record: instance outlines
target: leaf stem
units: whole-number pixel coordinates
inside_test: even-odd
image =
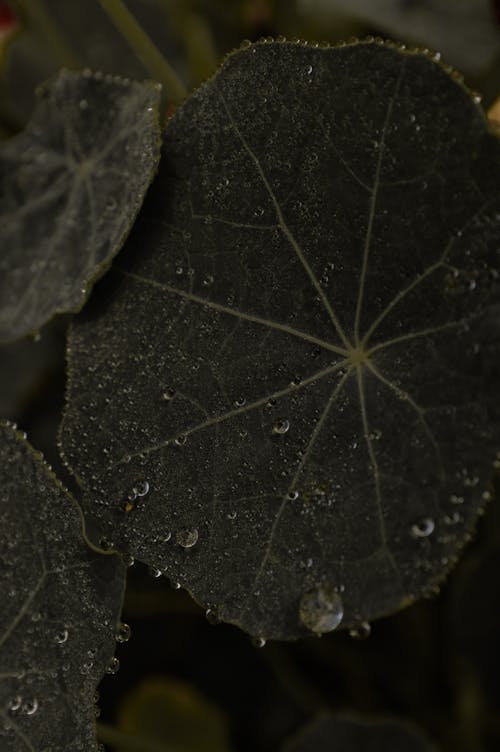
[[[133,736],[121,731],[113,726],[102,722],[97,722],[96,727],[98,740],[102,743],[121,750],[124,752],[177,752],[174,748],[163,743],[152,741],[139,736]]]
[[[131,13],[127,8],[122,0],[99,0],[100,5],[110,18],[116,27],[152,76],[162,84],[166,93],[174,104],[178,104],[188,95],[186,90],[169,63]]]
[[[44,0],[37,0],[37,2],[27,2],[27,0],[16,0],[15,6],[18,6],[21,17],[26,19],[29,26],[34,30],[39,32],[44,39],[48,50],[59,64],[71,68],[81,68],[81,62],[78,56],[74,51],[56,22],[52,17],[50,12],[47,8]]]

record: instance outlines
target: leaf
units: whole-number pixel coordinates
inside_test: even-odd
[[[81,511],[41,458],[12,426],[4,422],[0,426],[0,471],[1,475],[0,520],[1,539],[0,570],[0,744],[3,752],[79,752],[98,750],[94,732],[94,696],[97,685],[114,653],[116,627],[122,603],[124,586],[124,567],[117,556],[97,554],[83,540]]]
[[[402,752],[437,752],[437,748],[417,729],[408,723],[381,718],[352,715],[345,716],[328,714],[317,719],[303,729],[296,738],[285,745],[284,752]]]
[[[41,94],[37,111],[22,134],[0,145],[0,244],[2,248],[0,263],[0,342],[11,341],[36,330],[57,312],[76,311],[81,307],[95,279],[102,274],[128,234],[157,166],[159,155],[159,140],[157,106],[159,94],[157,84],[133,82],[86,72],[82,74],[63,71]]]
[[[182,750],[182,752],[225,752],[229,749],[227,720],[218,708],[209,702],[190,685],[177,680],[160,677],[151,677],[143,681],[141,685],[130,692],[120,707],[117,722],[118,728],[129,736],[141,738],[145,741],[163,743],[165,750]]]
[[[398,39],[412,41],[422,45],[431,46],[440,51],[448,61],[465,72],[477,75],[489,67],[500,51],[500,43],[489,0],[461,0],[451,3],[447,0],[374,0],[299,0],[299,6],[303,13],[324,13],[327,20],[331,15],[341,12],[365,22],[373,29],[377,29],[394,36]]]
[[[188,100],[167,126],[161,170],[113,279],[76,322],[69,341],[69,392],[61,439],[66,460],[83,485],[85,507],[115,544],[187,587],[198,602],[258,637],[290,639],[340,626],[347,628],[394,611],[431,590],[445,576],[471,532],[490,476],[499,438],[500,289],[498,280],[500,143],[488,132],[484,115],[457,81],[427,57],[368,42],[324,49],[288,43],[263,43],[231,55],[219,73]]]

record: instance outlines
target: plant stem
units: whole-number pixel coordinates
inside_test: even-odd
[[[30,27],[42,35],[46,43],[47,48],[60,65],[72,68],[78,68],[82,66],[78,56],[67,41],[62,32],[46,7],[44,0],[38,0],[35,2],[28,2],[25,0],[17,0],[15,5],[19,7],[21,17],[26,19]]]
[[[185,88],[170,65],[141,26],[127,8],[122,0],[99,0],[100,4],[140,60],[147,69],[152,77],[159,81],[163,86],[172,103],[179,104],[185,97],[187,93]]]
[[[177,752],[173,748],[162,743],[151,741],[138,736],[132,736],[123,732],[108,724],[98,722],[96,725],[98,739],[101,743],[115,747],[128,752]]]

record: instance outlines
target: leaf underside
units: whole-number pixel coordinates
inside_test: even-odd
[[[94,727],[94,693],[115,650],[115,635],[122,602],[125,578],[124,567],[117,555],[105,556],[92,552],[82,538],[82,519],[75,502],[62,488],[41,458],[9,424],[1,423],[0,428],[0,470],[1,476],[0,519],[1,541],[0,598],[0,746],[3,752],[68,752],[91,752],[97,749]]]
[[[307,726],[299,735],[285,746],[284,752],[400,752],[404,750],[408,752],[437,752],[437,748],[412,725],[399,721],[380,718],[365,718],[361,716],[325,715]]]
[[[79,310],[94,280],[101,275],[122,244],[132,225],[157,166],[160,148],[158,117],[159,86],[152,83],[140,83],[100,74],[63,71],[40,92],[37,110],[23,133],[0,145],[0,320],[0,343],[8,342],[34,332],[56,313]]]
[[[428,57],[369,42],[324,49],[289,43],[260,43],[231,55],[217,75],[192,95],[167,126],[160,172],[118,265],[73,328],[69,342],[70,381],[61,437],[65,458],[83,486],[85,507],[113,542],[185,586],[199,602],[256,636],[288,640],[389,614],[435,587],[457,557],[484,503],[498,441],[500,410],[497,398],[500,354],[499,225],[499,143],[488,131],[484,116],[462,85]]]

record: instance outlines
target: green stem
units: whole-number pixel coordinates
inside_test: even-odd
[[[98,740],[102,743],[113,747],[118,748],[124,752],[176,752],[173,748],[162,743],[151,741],[138,736],[132,736],[121,731],[110,725],[99,722],[96,725]]]
[[[15,6],[19,7],[21,17],[26,19],[29,27],[38,32],[44,38],[47,48],[60,65],[72,68],[78,68],[82,66],[78,56],[66,40],[62,32],[46,7],[44,0],[36,0],[36,2],[27,2],[27,0],[17,0]]]
[[[161,53],[121,0],[99,0],[101,6],[146,68],[152,77],[159,81],[163,86],[170,99],[174,104],[178,104],[185,98],[187,93],[185,88],[168,62]]]

